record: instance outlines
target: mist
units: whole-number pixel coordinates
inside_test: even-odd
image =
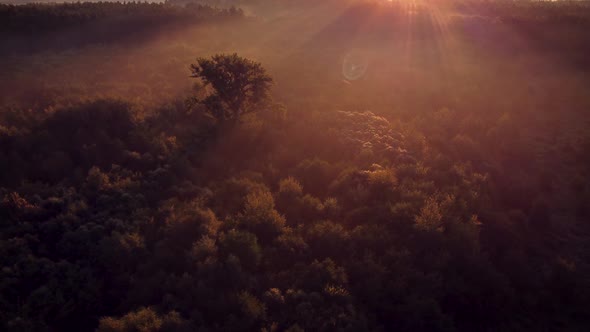
[[[587,330],[590,299],[588,236],[590,229],[589,133],[590,7],[586,2],[488,1],[266,1],[245,0],[147,3],[96,2],[0,5],[0,253],[0,329],[8,331],[468,331]]]

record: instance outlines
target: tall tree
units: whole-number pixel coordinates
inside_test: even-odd
[[[198,58],[197,63],[191,65],[192,77],[200,79],[206,86],[210,86],[214,90],[201,100],[194,98],[192,102],[202,103],[209,114],[222,123],[235,123],[245,114],[259,110],[268,100],[270,87],[273,81],[261,64],[239,56],[235,53],[230,55],[220,54],[216,55],[211,58]]]

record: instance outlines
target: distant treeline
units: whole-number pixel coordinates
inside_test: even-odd
[[[162,3],[132,2],[127,3],[115,2],[85,2],[83,3],[46,4],[7,5],[0,3],[0,37],[4,42],[3,52],[12,52],[22,50],[36,50],[44,48],[55,48],[74,47],[89,43],[108,43],[116,41],[130,41],[152,36],[152,33],[161,32],[165,28],[171,28],[185,26],[215,20],[223,20],[239,18],[244,16],[243,11],[234,7],[223,9],[197,4],[187,4],[185,7]]]
[[[134,24],[156,24],[170,22],[193,22],[211,18],[243,16],[243,12],[239,9],[234,8],[228,9],[219,9],[204,5],[192,4],[182,7],[162,3],[132,2],[127,3],[115,2],[85,2],[83,3],[44,4],[8,5],[0,4],[0,28],[3,32],[7,31],[25,33],[33,33],[53,31],[107,19],[115,21],[127,21]]]

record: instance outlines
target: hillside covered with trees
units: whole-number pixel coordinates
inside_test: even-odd
[[[0,331],[95,331],[99,332],[226,331],[585,331],[590,329],[590,136],[590,45],[590,3],[566,2],[451,0],[434,3],[409,1],[262,1],[245,0],[232,2],[96,3],[0,5]]]

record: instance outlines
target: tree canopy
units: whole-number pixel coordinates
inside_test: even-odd
[[[255,18],[230,9],[143,3],[98,3],[0,6],[0,236],[0,332],[122,332],[357,331],[361,332],[590,331],[590,93],[590,45],[590,2],[476,0],[418,1],[408,10],[408,1],[324,0],[209,0],[210,4],[248,4],[248,14],[271,3],[278,11]],[[346,80],[347,54],[359,49],[363,68],[357,81]],[[264,65],[234,54],[200,58],[187,70],[194,57],[229,49],[264,59]],[[190,87],[197,79],[203,88],[196,94]],[[279,113],[271,97],[286,105]],[[195,104],[188,111],[186,101],[191,95]]]
[[[219,54],[209,58],[198,58],[195,64],[190,65],[192,77],[201,79],[204,84],[213,90],[208,96],[201,100],[195,99],[196,102],[200,102],[205,106],[208,113],[220,122],[236,122],[244,115],[259,110],[269,98],[269,90],[273,81],[264,68],[260,63],[241,57],[235,53],[229,55]]]

